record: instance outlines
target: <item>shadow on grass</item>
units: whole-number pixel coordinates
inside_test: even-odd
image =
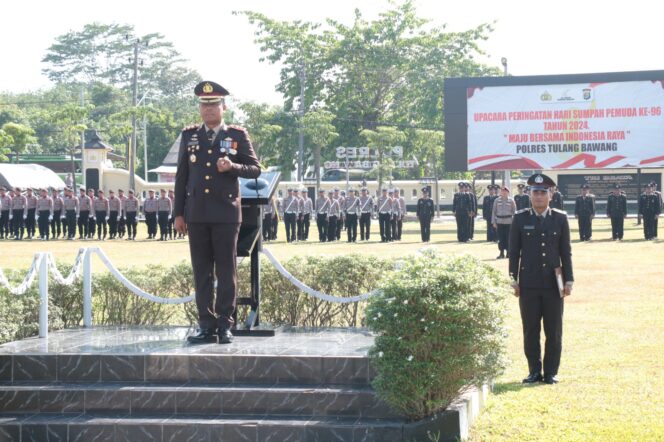
[[[532,384],[525,384],[519,381],[520,382],[501,382],[495,383],[493,389],[492,393],[495,395],[499,395],[512,392],[517,392],[525,388],[536,388],[534,387],[545,385],[539,382]]]

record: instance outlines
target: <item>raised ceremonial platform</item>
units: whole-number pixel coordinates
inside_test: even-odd
[[[89,329],[70,329],[51,333],[48,338],[33,338],[0,345],[0,441],[281,441],[392,441],[427,440],[427,429],[443,435],[442,441],[467,436],[468,427],[484,401],[487,391],[468,393],[442,414],[424,421],[409,423],[377,398],[369,383],[374,375],[367,353],[374,339],[370,332],[358,329],[279,329],[274,337],[237,337],[231,345],[212,344],[193,346],[185,345],[185,338],[190,329],[183,327],[98,327]]]

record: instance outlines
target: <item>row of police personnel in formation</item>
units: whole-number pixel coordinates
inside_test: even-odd
[[[139,213],[143,213],[148,231],[148,239],[156,239],[159,227],[159,240],[173,239],[177,234],[173,228],[173,193],[161,188],[159,198],[152,189],[143,201],[136,197],[133,190],[129,190],[127,196],[123,190],[118,190],[117,196],[113,190],[108,190],[108,196],[101,190],[80,188],[78,195],[72,188],[65,188],[62,193],[53,189],[25,189],[25,194],[19,186],[9,190],[0,186],[0,239],[11,239],[18,240],[38,238],[45,240],[61,238],[71,240],[76,238],[78,228],[78,239],[94,239],[96,234],[97,240],[124,238],[135,241]]]
[[[354,189],[349,189],[348,193],[337,188],[327,191],[321,188],[315,201],[308,198],[307,191],[289,187],[287,196],[283,199],[273,198],[271,202],[264,206],[263,237],[266,241],[277,239],[278,222],[280,218],[284,220],[287,242],[304,241],[308,240],[310,224],[315,220],[318,232],[319,242],[333,242],[341,239],[342,231],[346,230],[347,242],[357,242],[358,223],[361,241],[370,241],[372,219],[378,219],[381,242],[401,241],[403,221],[407,212],[405,200],[398,189],[381,188],[381,195],[376,198],[370,195],[367,188],[362,188],[358,194]],[[422,188],[422,197],[418,200],[416,214],[419,221],[422,241],[427,243],[430,239],[430,227],[434,214],[434,204],[428,193],[428,188]]]

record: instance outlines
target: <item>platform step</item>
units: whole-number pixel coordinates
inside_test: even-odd
[[[213,386],[188,384],[178,385],[110,383],[52,383],[44,384],[0,385],[0,413],[32,414],[37,413],[119,413],[133,416],[147,413],[169,416],[189,415],[194,414],[211,416],[254,415],[279,415],[355,417],[360,418],[396,418],[401,417],[378,399],[374,391],[368,387],[290,386],[241,385],[235,384]]]
[[[0,441],[42,442],[47,441],[104,441],[179,442],[183,441],[266,442],[274,441],[283,442],[291,441],[334,442],[390,442],[402,441],[404,421],[348,418],[314,418],[262,416],[236,416],[231,418],[183,417],[120,416],[58,414],[54,415],[17,416],[0,415]]]

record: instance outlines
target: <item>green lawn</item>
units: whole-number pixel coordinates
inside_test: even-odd
[[[521,345],[521,328],[516,299],[511,299],[506,313],[511,331],[507,350],[511,361],[504,376],[496,380],[494,393],[472,430],[471,441],[524,441],[531,440],[554,441],[664,441],[664,243],[642,241],[642,229],[632,219],[626,222],[625,242],[610,242],[610,225],[605,219],[594,222],[594,241],[587,243],[577,242],[576,222],[572,221],[574,242],[573,249],[576,281],[574,293],[566,302],[563,352],[558,385],[523,387],[520,381],[526,374],[527,368]],[[82,242],[2,241],[0,245],[0,268],[26,268],[36,251],[51,250],[58,260],[71,264],[79,246],[101,246],[117,266],[140,266],[150,263],[171,264],[189,257],[186,240],[161,243],[152,241]],[[280,240],[267,246],[280,260],[296,255],[366,253],[382,256],[403,256],[422,248],[416,223],[406,223],[403,242],[383,244],[376,242],[378,226],[374,222],[372,243],[343,243],[319,244],[315,230],[309,243],[285,244],[283,228],[279,233]],[[497,247],[484,241],[485,233],[479,228],[473,243],[457,244],[452,222],[433,225],[431,247],[447,254],[470,253],[506,272],[507,260],[496,261]],[[139,238],[146,237],[144,231],[139,231]],[[95,260],[95,269],[102,266]]]

